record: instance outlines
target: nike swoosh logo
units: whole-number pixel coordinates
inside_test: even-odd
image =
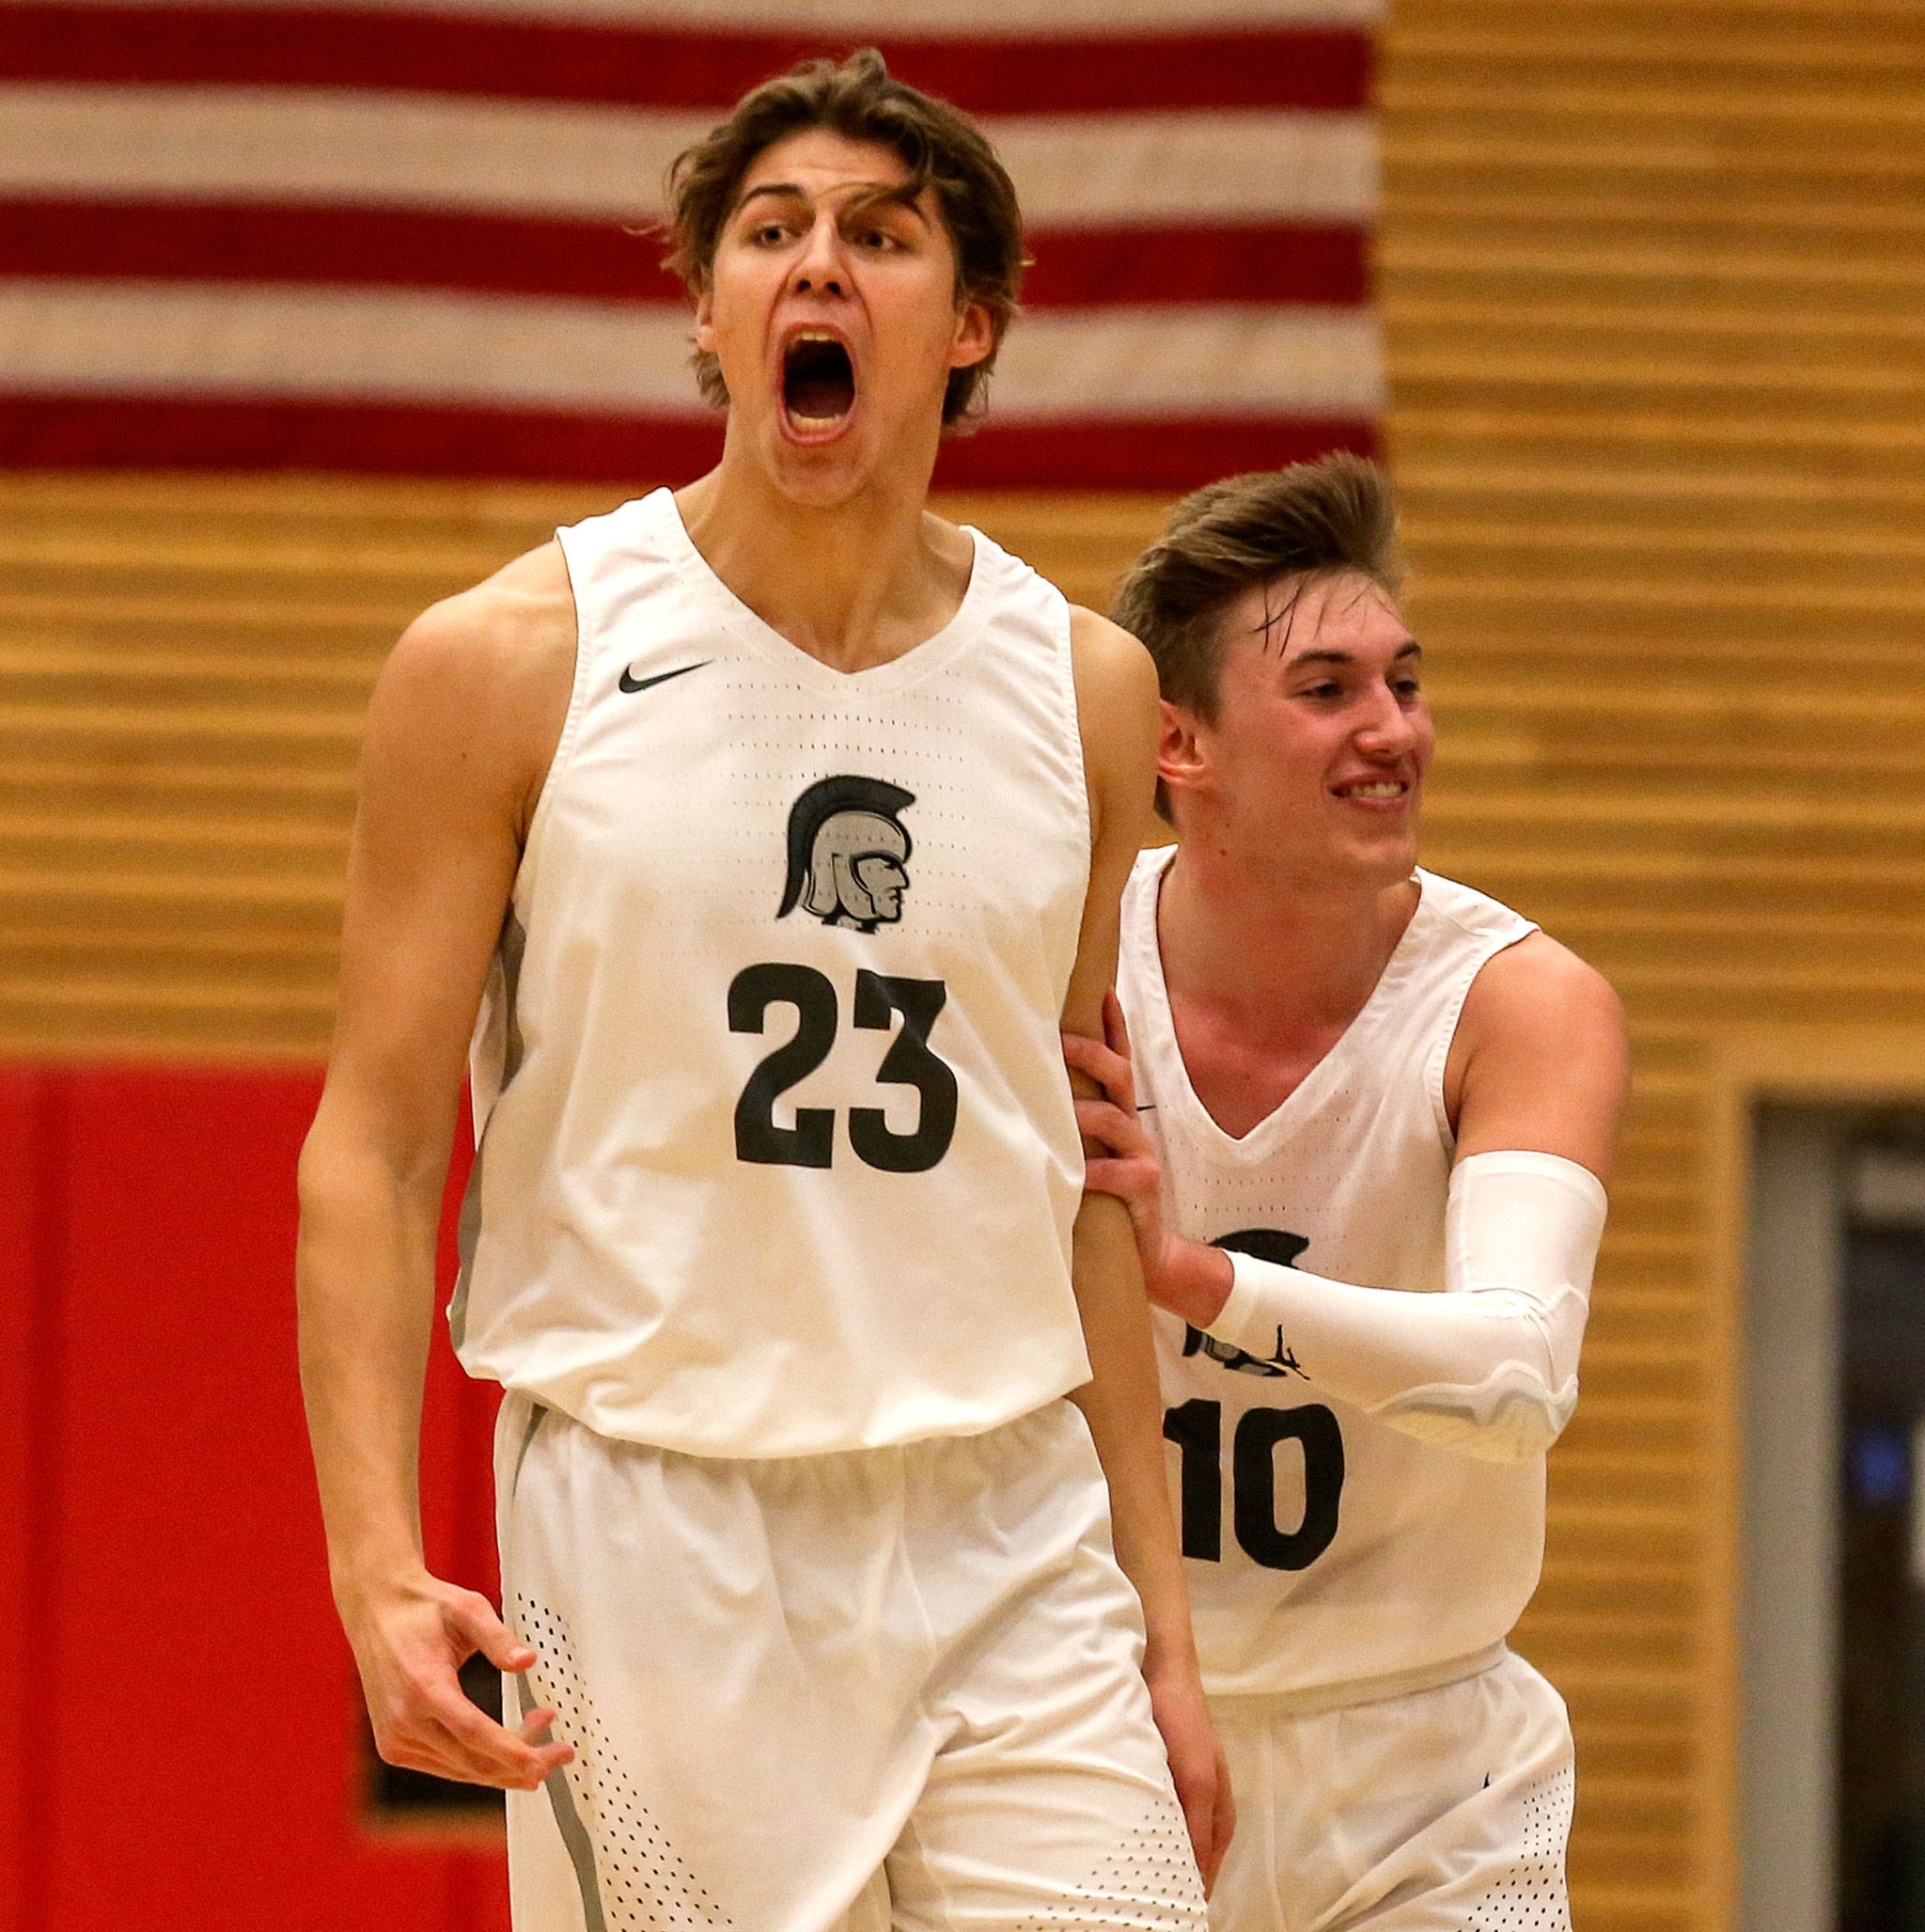
[[[685,666],[638,681],[633,678],[629,669],[625,666],[618,681],[618,689],[624,693],[636,693],[706,667],[714,660],[705,660],[698,663]]]

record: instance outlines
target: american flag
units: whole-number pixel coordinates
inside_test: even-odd
[[[668,162],[750,86],[806,55],[880,45],[895,72],[978,116],[1017,181],[1034,263],[980,433],[947,446],[937,480],[972,487],[1183,487],[1219,474],[1374,443],[1383,380],[1367,260],[1377,174],[1370,102],[1371,0],[358,0],[200,6],[0,2],[0,464],[371,471],[606,479],[692,476],[714,458],[721,435],[688,370],[689,306],[646,232]]]

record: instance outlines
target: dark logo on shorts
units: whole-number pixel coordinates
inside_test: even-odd
[[[1278,1328],[1275,1352],[1270,1359],[1258,1358],[1191,1327],[1187,1328],[1182,1354],[1187,1357],[1199,1353],[1228,1369],[1259,1376],[1278,1377],[1294,1374],[1307,1379]],[[1215,1238],[1211,1245],[1229,1251],[1242,1253],[1280,1265],[1291,1266],[1309,1245],[1308,1238],[1277,1230],[1257,1229],[1234,1232]]]
[[[829,925],[868,933],[900,919],[910,881],[906,868],[914,844],[898,814],[915,802],[914,794],[896,785],[868,777],[839,774],[809,785],[791,807],[787,828],[787,877],[778,917],[785,917],[799,905]]]

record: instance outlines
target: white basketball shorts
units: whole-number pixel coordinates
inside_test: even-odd
[[[1239,1824],[1210,1903],[1213,1932],[1571,1932],[1564,1861],[1574,1792],[1573,1745],[1564,1702],[1541,1674],[1507,1651],[1492,1669],[1441,1687],[1306,1715],[1279,1698],[1226,1698],[1213,1704],[1237,1798]]]
[[[515,1932],[649,1932],[732,1926],[743,1932],[1206,1932],[1201,1889],[1141,1674],[1141,1607],[1112,1556],[1106,1487],[1080,1411],[1063,1400],[988,1434],[837,1454],[745,1462],[693,1457],[608,1438],[510,1394],[496,1437],[505,1619],[539,1659],[508,1686],[509,1716],[546,1705],[577,1756],[540,1792],[508,1795],[510,1886]]]

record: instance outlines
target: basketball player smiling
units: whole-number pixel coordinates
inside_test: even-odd
[[[1081,1193],[1082,1150],[1056,1029],[1100,1034],[1119,912],[1153,785],[1155,673],[1137,643],[925,502],[940,438],[976,408],[1021,281],[1021,226],[1008,176],[966,120],[891,79],[872,53],[770,82],[677,165],[672,255],[694,294],[697,379],[728,415],[717,469],[573,526],[409,628],[371,703],[350,876],[337,1039],[302,1170],[301,1353],[336,1590],[383,1754],[398,1764],[506,1787],[516,1932],[729,1924],[762,1932],[974,1924],[1196,1928],[1230,1818],[1205,1710],[1164,1478],[1150,1320],[1126,1212]],[[423,1566],[414,1481],[438,1196],[470,1031],[478,1146],[450,1325],[464,1366],[506,1385],[496,1464],[504,1612]],[[477,1648],[509,1676],[506,1724],[463,1701],[455,1670]]]
[[[1078,1114],[1108,1150],[1088,1179],[1129,1202],[1158,1319],[1169,1439],[1205,1673],[1239,1795],[1241,1823],[1210,1908],[1218,1932],[1494,1932],[1510,1926],[1569,1932],[1563,1858],[1572,1799],[1573,1745],[1561,1700],[1504,1641],[1537,1583],[1543,1546],[1545,1453],[1570,1417],[1626,1060],[1619,1003],[1600,975],[1495,899],[1415,868],[1418,807],[1434,741],[1414,638],[1395,605],[1390,500],[1377,473],[1353,457],[1213,484],[1186,500],[1123,584],[1114,609],[1156,656],[1164,697],[1160,777],[1180,842],[1142,856],[1125,896],[1119,985],[1108,1042],[1066,1041],[1070,1061],[1105,1086]]]

